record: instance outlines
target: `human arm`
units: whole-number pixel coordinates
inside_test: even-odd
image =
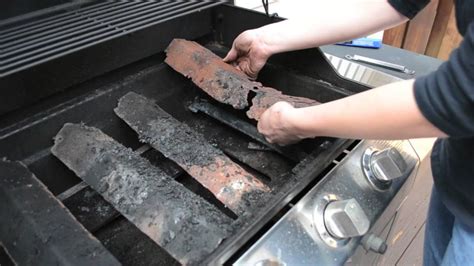
[[[351,39],[369,34],[398,24],[408,20],[405,16],[396,11],[387,1],[373,0],[356,1],[352,0],[341,3],[341,1],[324,1],[308,15],[271,24],[244,32],[236,38],[231,49],[223,61],[230,62],[236,62],[238,67],[248,75],[255,78],[260,70],[271,55],[287,51],[309,48]]]
[[[474,136],[474,60],[474,22],[470,22],[460,47],[453,51],[448,61],[444,63],[434,72],[415,81],[411,80],[393,83],[332,102],[306,108],[295,109],[286,103],[278,103],[267,110],[262,116],[258,125],[260,132],[266,136],[270,141],[284,144],[304,138],[318,136],[333,136],[351,138],[398,139],[421,137],[442,137],[465,138]]]
[[[258,125],[258,129],[271,142],[286,144],[305,138],[320,136],[330,136],[346,138],[375,139],[399,139],[421,137],[445,137],[446,134],[429,122],[419,109],[414,96],[414,79],[390,84],[338,100],[323,104],[304,108],[294,108],[287,103],[281,102],[274,105],[263,114]]]

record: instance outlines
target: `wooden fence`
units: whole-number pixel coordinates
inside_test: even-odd
[[[406,23],[385,31],[384,36],[383,43],[402,48],[419,53],[424,54],[446,60],[453,49],[459,46],[462,37],[457,30],[455,16],[455,10],[453,0],[432,0],[430,4],[412,20]]]

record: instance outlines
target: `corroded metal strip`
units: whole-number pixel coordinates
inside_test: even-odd
[[[61,193],[56,198],[63,202],[63,203],[83,226],[89,231],[94,233],[108,223],[117,218],[120,214],[109,202],[103,199],[101,195],[90,187],[85,182],[81,182],[76,185]],[[134,151],[144,158],[148,159],[152,164],[165,172],[173,178],[176,178],[184,172],[180,167],[170,160],[167,159],[157,151],[153,149],[148,145],[144,145],[141,147]]]
[[[280,101],[288,102],[294,106],[298,108],[310,106],[315,105],[319,103],[311,99],[306,98],[287,95],[282,94],[281,92],[275,89],[268,87],[263,87],[263,86],[253,90],[256,94],[252,101],[252,105],[246,114],[249,118],[254,119],[258,121],[263,113],[274,104]]]
[[[116,114],[138,133],[143,142],[149,143],[153,147],[161,152],[167,157],[174,161],[211,192],[230,209],[239,214],[250,211],[269,189],[266,185],[232,161],[220,150],[208,143],[203,136],[192,130],[186,125],[175,119],[150,100],[135,93],[131,92],[120,99],[118,106],[115,110]]]
[[[207,49],[195,42],[179,39],[174,39],[170,44],[166,50],[167,55],[165,62],[175,70],[185,76],[192,79],[194,83],[217,101],[231,105],[237,109],[244,109],[248,106],[247,97],[251,89],[255,86],[261,86],[261,84],[256,82],[250,81],[246,75],[232,66],[223,62],[222,59]]]
[[[21,162],[11,162],[0,159],[0,240],[14,260],[20,265],[121,265],[98,240],[86,230],[38,179]]]
[[[234,67],[222,61],[222,59],[204,47],[195,42],[179,39],[174,39],[170,44],[166,50],[167,56],[165,62],[178,72],[189,78],[199,87],[216,100],[223,103],[231,105],[237,109],[244,109],[249,107],[248,99],[251,91],[256,94],[252,101],[252,105],[247,113],[247,117],[258,120],[263,112],[276,102],[281,101],[286,101],[297,107],[304,107],[319,104],[317,101],[307,98],[291,96],[283,94],[279,91],[269,87],[264,87],[261,83],[250,80],[245,74]]]
[[[161,246],[182,264],[191,264],[198,263],[212,252],[228,234],[231,227],[231,219],[224,215],[213,206],[181,185],[160,169],[153,166],[146,160],[131,150],[123,146],[97,129],[75,124],[66,124],[55,137],[55,144],[52,149],[52,153],[57,157],[81,178],[97,191],[121,213],[154,241]]]

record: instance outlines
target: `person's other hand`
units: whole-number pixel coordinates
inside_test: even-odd
[[[264,112],[260,118],[258,125],[258,131],[263,134],[266,139],[269,143],[275,143],[283,145],[294,143],[304,138],[297,130],[294,125],[294,119],[298,118],[294,115],[296,109],[290,104],[287,102],[277,102]]]
[[[249,30],[245,31],[238,36],[234,41],[231,49],[223,60],[228,63],[234,63],[238,69],[242,71],[252,79],[256,79],[259,72],[263,67],[268,59],[271,55],[268,51],[264,42],[261,38],[261,35],[256,28],[255,30]]]

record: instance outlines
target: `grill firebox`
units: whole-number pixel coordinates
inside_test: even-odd
[[[0,157],[5,157],[12,161],[21,161],[67,208],[84,227],[121,263],[134,265],[175,264],[178,253],[172,253],[165,244],[181,236],[171,235],[164,241],[154,241],[128,220],[97,192],[88,186],[51,153],[53,138],[66,123],[82,124],[99,129],[121,145],[134,150],[138,160],[145,160],[165,173],[171,184],[179,183],[186,192],[198,196],[220,213],[233,229],[224,234],[225,238],[201,262],[226,262],[265,227],[273,222],[308,189],[314,185],[340,155],[355,142],[341,139],[319,138],[281,149],[261,142],[261,137],[255,134],[255,122],[247,118],[243,112],[215,101],[164,63],[164,48],[175,37],[193,39],[222,57],[240,31],[263,25],[276,20],[255,12],[229,6],[206,2],[175,3],[164,1],[151,4],[144,2],[106,2],[88,4],[79,10],[68,11],[56,16],[2,29],[1,45],[7,52],[2,55],[1,99],[12,99],[0,113]],[[184,169],[153,148],[140,142],[138,134],[113,112],[121,98],[131,91],[155,102],[165,112],[205,138],[207,142],[270,189],[269,198],[259,204],[253,212],[238,212],[221,203],[212,192],[198,182]],[[339,77],[317,48],[274,56],[261,72],[259,81],[290,95],[311,98],[321,103],[347,96],[368,88]],[[8,58],[27,58],[31,61],[12,66]],[[61,45],[61,52],[52,47],[62,38],[72,46]],[[27,39],[32,36],[46,42],[29,45]],[[82,43],[92,31],[95,39],[87,44]],[[155,19],[148,22],[141,12],[146,12]],[[16,84],[18,91],[2,89]],[[53,25],[62,21],[65,26],[61,29]],[[95,34],[101,29],[107,30],[107,35]],[[14,35],[26,39],[15,43]],[[136,20],[126,20],[131,14],[136,14]],[[165,18],[160,18],[153,12],[161,12]],[[128,25],[117,24],[118,17]],[[8,243],[3,243],[7,251],[12,248]],[[228,126],[233,122],[239,122],[241,126]],[[37,90],[29,96],[24,92]],[[83,31],[77,27],[92,27]],[[76,39],[66,34],[77,34]],[[196,113],[189,111],[194,106]]]

